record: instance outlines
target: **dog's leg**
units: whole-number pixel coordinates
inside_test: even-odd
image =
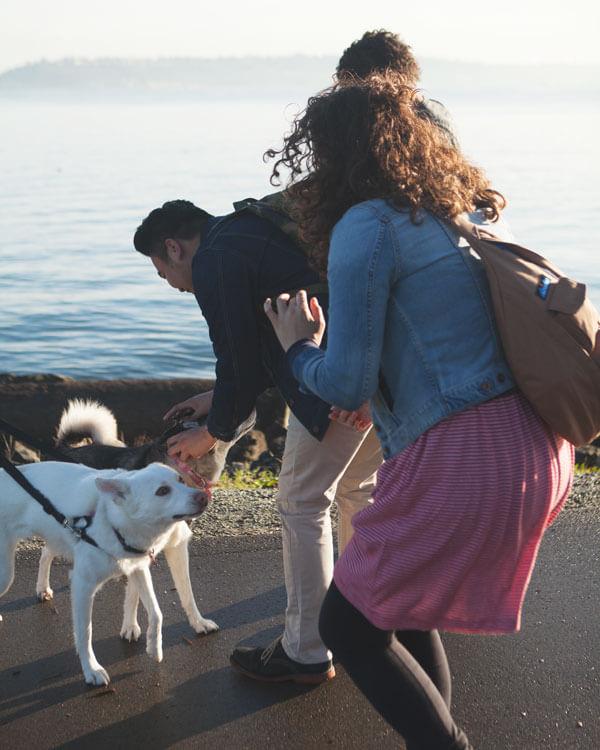
[[[146,635],[146,653],[160,663],[163,659],[162,640],[162,613],[159,607],[154,590],[148,565],[133,571],[130,576],[137,588],[140,597],[148,615],[148,627]]]
[[[50,585],[50,570],[55,554],[47,544],[43,547],[40,559],[38,573],[36,588],[37,597],[40,602],[48,601],[53,598],[53,591]]]
[[[86,566],[85,571],[75,562],[71,577],[71,595],[74,637],[76,649],[79,656],[86,683],[92,685],[107,685],[110,680],[109,675],[96,659],[92,646],[92,614],[94,597],[100,585],[101,581],[89,579],[90,566]]]
[[[6,593],[12,584],[14,577],[14,561],[17,543],[17,540],[7,534],[0,529],[0,596]]]
[[[191,584],[189,572],[188,535],[184,540],[173,546],[165,546],[164,552],[183,608],[193,629],[199,634],[207,634],[220,628],[214,621],[203,618],[196,604]]]
[[[125,592],[123,622],[120,633],[120,637],[130,642],[139,640],[141,630],[137,618],[137,612],[139,600],[139,592],[135,580],[127,576],[126,590]]]

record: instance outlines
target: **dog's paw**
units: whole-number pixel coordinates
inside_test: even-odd
[[[109,684],[110,678],[107,672],[98,663],[97,668],[93,669],[91,668],[84,670],[84,676],[86,684],[93,686],[104,686]]]
[[[219,627],[214,621],[204,618],[200,618],[189,623],[198,635],[203,635],[218,631]]]
[[[163,658],[163,653],[162,644],[150,641],[147,641],[146,652],[151,658],[157,662],[162,662]]]
[[[120,633],[121,638],[130,642],[138,640],[141,634],[141,629],[138,623],[134,622],[135,623],[123,623]]]
[[[41,603],[52,600],[54,595],[53,590],[49,587],[44,590],[37,591],[37,600]]]

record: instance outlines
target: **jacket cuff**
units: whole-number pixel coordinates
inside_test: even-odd
[[[236,429],[230,430],[225,430],[216,424],[209,413],[206,423],[206,427],[210,435],[224,442],[232,442],[236,434]]]
[[[302,384],[302,372],[303,366],[307,359],[311,359],[315,355],[323,355],[323,352],[314,341],[307,339],[301,339],[293,344],[286,352],[286,360],[295,378]]]

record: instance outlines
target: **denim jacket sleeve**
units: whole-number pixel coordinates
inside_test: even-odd
[[[377,390],[387,307],[391,288],[396,276],[395,254],[388,222],[366,204],[351,208],[334,228],[331,239],[328,266],[329,300],[328,344],[325,352],[308,345],[294,346],[288,353],[293,373],[304,386],[324,400],[344,409],[353,410],[372,397]]]
[[[252,275],[242,255],[231,251],[220,252],[218,248],[212,247],[204,250],[194,265],[194,288],[197,300],[207,323],[216,361],[216,380],[212,405],[207,421],[208,431],[216,438],[226,441],[233,439],[236,428],[246,419],[254,407],[258,395],[270,385],[261,362],[259,333],[252,289]]]

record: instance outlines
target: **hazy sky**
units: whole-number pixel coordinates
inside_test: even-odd
[[[596,0],[500,0],[488,2],[465,0],[362,1],[286,0],[94,0],[0,0],[0,71],[43,58],[116,56],[125,57],[276,55],[299,53],[337,55],[352,41],[368,29],[385,27],[399,33],[413,48],[417,56],[508,63],[561,62],[600,63],[600,2]]]

